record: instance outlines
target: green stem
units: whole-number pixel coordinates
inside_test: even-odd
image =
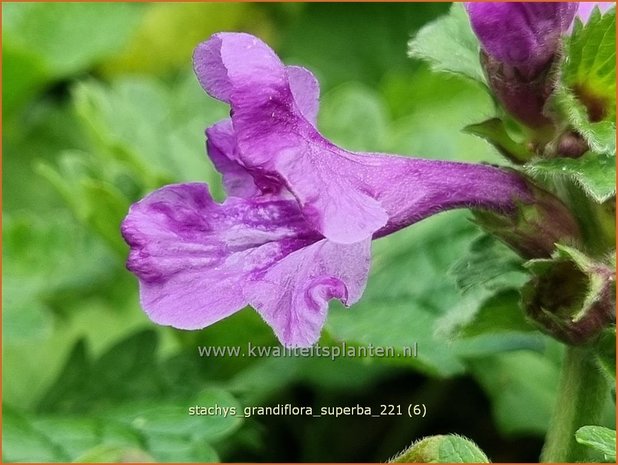
[[[609,387],[605,378],[595,363],[594,356],[589,348],[579,347],[568,347],[565,356],[559,383],[557,400],[544,447],[541,456],[541,462],[557,462],[568,463],[589,461],[588,453],[589,449],[575,441],[575,432],[582,426],[599,424],[608,396]]]

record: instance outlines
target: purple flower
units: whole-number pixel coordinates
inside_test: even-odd
[[[514,68],[530,80],[546,67],[559,47],[561,35],[568,30],[579,5],[573,2],[485,2],[481,3],[469,2],[466,6],[473,30],[479,39],[485,53],[499,62]]]
[[[127,266],[139,279],[142,306],[154,322],[183,329],[196,329],[205,327],[249,305],[257,310],[285,346],[307,346],[316,343],[326,318],[328,300],[335,298],[349,306],[360,299],[369,272],[371,240],[391,233],[441,211],[461,207],[471,207],[506,213],[514,211],[517,203],[533,201],[527,184],[515,173],[487,166],[345,151],[324,138],[316,129],[319,89],[317,81],[307,69],[284,65],[269,47],[253,36],[240,33],[219,33],[197,47],[194,56],[195,71],[202,86],[212,96],[231,105],[231,118],[207,129],[207,152],[222,177],[229,198],[218,204],[211,197],[205,184],[181,184],[163,187],[132,206],[122,226],[122,233],[131,249]]]

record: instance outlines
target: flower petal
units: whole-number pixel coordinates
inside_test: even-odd
[[[348,306],[358,301],[365,287],[370,263],[370,239],[351,245],[336,244],[325,239],[290,254],[263,273],[256,276],[260,284],[247,286],[247,297],[249,302],[273,329],[281,342],[288,347],[307,347],[316,343],[326,319],[329,299],[337,298]]]
[[[319,107],[319,95],[320,91],[318,82],[314,75],[308,70],[302,67],[296,66],[287,66],[286,70],[291,91],[298,108],[307,121],[317,128],[317,118]]]
[[[250,274],[267,269],[284,256],[321,239],[305,229],[305,223],[294,201],[231,198],[221,205],[213,201],[205,184],[194,183],[168,186],[156,191],[132,206],[122,225],[123,236],[132,249],[126,266],[140,279],[140,294],[142,306],[154,322],[183,329],[195,329],[204,327],[226,317],[247,305],[243,290]]]
[[[256,99],[268,98],[272,88],[280,86],[287,86],[287,77],[284,66],[274,52],[261,41],[252,35],[243,33],[217,33],[208,40],[199,44],[194,53],[194,70],[202,87],[213,97],[220,100],[231,104],[235,93],[244,88],[250,91]],[[259,83],[260,87],[253,87]]]
[[[313,84],[314,78],[300,69],[286,69],[269,47],[255,37],[245,34],[222,33],[216,35],[196,48],[195,68],[201,83],[210,94],[229,103],[232,108],[232,122],[236,136],[239,160],[250,171],[280,182],[296,197],[306,217],[315,229],[334,242],[353,243],[366,239],[386,224],[388,218],[380,204],[373,198],[361,179],[350,176],[340,176],[333,179],[334,175],[354,172],[354,162],[348,159],[330,156],[327,152],[337,148],[319,134],[306,117],[314,118],[317,107],[317,83]],[[218,52],[219,62],[212,58]]]
[[[206,130],[207,142],[207,149],[209,156],[218,172],[222,173],[223,179],[223,183],[226,193],[231,196],[242,197],[250,197],[258,193],[258,189],[251,174],[235,159],[236,141],[236,137],[230,119],[219,122]]]
[[[473,164],[458,162],[424,159],[372,153],[347,154],[357,162],[357,171],[363,178],[387,213],[389,219],[387,225],[376,233],[373,237],[380,237],[415,223],[440,212],[457,208],[474,208],[506,213],[512,212],[518,203],[528,203],[533,201],[532,195],[523,178],[514,171],[501,169],[488,165]]]

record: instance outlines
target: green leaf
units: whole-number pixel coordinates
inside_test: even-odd
[[[129,425],[147,435],[174,435],[186,437],[204,438],[213,441],[225,436],[237,428],[242,420],[237,416],[243,413],[237,400],[226,391],[216,388],[209,388],[183,401],[174,399],[165,401],[139,401],[129,406],[125,405],[117,407],[104,414],[106,417],[115,419]],[[194,406],[214,408],[218,406],[236,410],[236,414],[198,415],[189,415],[189,408]]]
[[[91,291],[92,282],[104,283],[112,278],[112,274],[118,271],[114,262],[107,257],[105,247],[93,238],[79,229],[67,215],[61,212],[48,219],[32,215],[5,215],[3,231],[3,255],[5,270],[3,274],[3,321],[5,325],[5,344],[22,343],[29,340],[42,340],[50,335],[52,329],[55,301],[61,294],[63,297],[86,294]]]
[[[462,326],[459,333],[459,337],[464,338],[471,338],[482,335],[489,334],[493,334],[497,336],[504,337],[503,333],[508,332],[528,332],[535,329],[525,320],[523,312],[519,305],[520,295],[516,290],[507,290],[496,294],[483,303],[473,319]]]
[[[50,386],[45,394],[41,398],[39,404],[39,410],[44,411],[50,409],[58,411],[69,411],[82,406],[82,401],[84,393],[88,391],[91,369],[91,363],[87,345],[84,340],[78,340],[73,347],[62,370],[59,373],[55,382]]]
[[[603,14],[596,8],[584,26],[578,19],[573,32],[565,41],[565,56],[557,88],[550,100],[549,105],[554,111],[584,137],[593,152],[615,155],[615,140],[616,72],[615,61],[616,57],[615,8]]]
[[[424,64],[411,75],[388,75],[382,83],[383,91],[372,90],[373,100],[380,100],[381,104],[375,105],[381,113],[385,107],[387,114],[393,115],[383,145],[377,148],[381,152],[404,154],[426,158],[439,159],[464,160],[470,162],[495,162],[497,157],[494,148],[478,138],[452,129],[462,127],[472,121],[484,118],[487,114],[493,111],[493,104],[489,95],[479,86],[469,80],[454,79],[449,75],[432,73]],[[344,148],[361,140],[357,130],[343,119],[337,121],[337,128],[346,129],[339,134],[324,123],[326,119],[322,119],[320,129],[341,143]],[[376,141],[382,137],[381,126],[376,131],[369,129],[370,134],[376,133],[376,140],[364,135],[362,139],[367,146],[361,150],[372,149],[377,146]],[[324,95],[323,106],[327,105],[330,98],[337,98],[339,87]],[[365,113],[356,106],[347,109],[346,113]],[[361,128],[367,128],[366,124],[354,119],[349,122],[359,124]],[[360,86],[347,85],[341,87],[347,89]],[[351,136],[349,140],[344,137],[348,132]],[[372,121],[381,121],[376,117],[371,117]],[[353,103],[353,99],[349,98],[345,102]]]
[[[601,14],[600,9],[596,8],[584,26],[578,19],[573,32],[566,41],[566,59],[563,67],[561,80],[584,102],[602,105],[609,112],[606,116],[609,120],[615,113],[616,78],[616,19],[615,8]]]
[[[450,309],[464,307],[454,283],[444,279],[445,272],[454,259],[462,253],[475,231],[472,226],[454,212],[446,216],[433,218],[374,243],[372,266],[367,288],[362,299],[347,311],[337,304],[329,313],[327,327],[331,336],[335,339],[361,345],[390,346],[400,351],[406,346],[418,345],[418,357],[408,357],[396,356],[391,362],[410,364],[430,374],[445,376],[461,372],[464,368],[448,344],[448,335],[437,332],[440,318]]]
[[[15,109],[49,82],[87,69],[119,49],[132,33],[143,9],[143,5],[103,3],[90,5],[82,3],[16,3],[4,5],[2,26],[3,59],[7,60],[3,69],[3,95],[8,97],[6,111]]]
[[[133,399],[161,396],[163,388],[155,357],[158,344],[157,333],[152,330],[143,330],[130,335],[115,344],[94,361],[89,355],[88,348],[83,340],[76,343],[62,370],[39,402],[39,411],[69,413],[77,413],[90,408],[100,408]],[[123,379],[123,383],[118,383],[117,379]]]
[[[115,424],[110,424],[91,417],[52,417],[32,418],[33,426],[47,436],[53,442],[60,445],[68,457],[72,460],[99,445],[115,446],[127,449],[138,449],[140,445],[140,437],[129,428],[125,428]]]
[[[74,89],[74,104],[81,121],[92,137],[93,153],[104,167],[103,160],[109,161],[110,156],[119,164],[130,169],[130,173],[146,192],[163,184],[181,181],[195,181],[208,182],[211,186],[220,184],[218,175],[204,155],[204,128],[227,115],[224,105],[207,96],[192,75],[185,74],[172,88],[165,87],[163,81],[151,78],[120,79],[108,87],[94,82],[82,83]]]
[[[580,133],[590,146],[591,151],[606,155],[615,156],[616,150],[616,128],[615,121],[611,120],[607,120],[591,119],[589,112],[586,107],[570,89],[559,86],[549,99],[548,104],[559,117],[569,123],[576,131]]]
[[[452,265],[449,272],[454,278],[459,288],[464,292],[480,287],[492,292],[510,288],[517,288],[524,284],[528,274],[522,265],[523,261],[516,253],[492,236],[482,235],[474,240],[466,254]]]
[[[44,60],[50,71],[56,75],[64,75],[77,71],[118,50],[133,30],[143,8],[141,5],[103,3],[94,5],[61,3],[55,4],[13,4],[5,6],[3,10],[3,43],[7,42],[13,46],[33,50]]]
[[[98,445],[87,451],[73,460],[73,463],[145,463],[154,462],[154,459],[146,453],[138,449],[134,449],[120,446],[106,445]]]
[[[452,349],[462,357],[469,358],[476,358],[489,356],[503,352],[509,352],[523,350],[530,350],[542,352],[545,346],[544,337],[526,320],[520,304],[520,296],[518,291],[514,289],[508,289],[492,295],[478,305],[478,309],[470,316],[464,315],[449,321],[450,327],[444,329],[455,339],[452,343]]]
[[[452,434],[427,437],[411,445],[408,449],[389,461],[389,463],[489,463],[489,459],[475,443],[468,439],[457,435]]]
[[[9,115],[22,105],[45,84],[45,82],[49,79],[48,72],[41,58],[35,55],[37,54],[31,50],[24,50],[12,48],[10,45],[4,45],[2,52],[3,65],[2,72],[2,79],[4,83],[2,95],[3,100],[2,103],[4,113]],[[10,92],[6,90],[10,88]]]
[[[581,157],[576,159],[570,158],[537,159],[525,165],[524,170],[533,177],[548,180],[561,177],[567,177],[581,186],[584,191],[598,203],[602,203],[614,196],[616,192],[616,161],[615,156],[608,156],[591,152],[588,152]]]
[[[479,60],[479,54],[480,50],[478,41],[473,32],[463,5],[459,3],[454,3],[448,14],[424,26],[408,44],[408,52],[411,57],[420,59],[430,63],[434,71],[452,73],[464,76],[484,84],[485,78]]]
[[[46,436],[39,431],[35,429],[27,419],[5,405],[3,405],[2,412],[3,416],[2,433],[2,454],[3,462],[63,462],[67,460],[67,456],[61,447],[53,442]]]
[[[148,437],[147,448],[157,462],[164,463],[174,462],[189,463],[193,462],[200,463],[216,463],[221,461],[217,453],[209,443],[195,439],[175,436],[171,436],[167,434],[153,434]]]
[[[27,340],[41,340],[50,335],[52,330],[53,322],[52,312],[48,306],[40,300],[36,294],[40,289],[36,287],[7,276],[3,276],[2,286],[3,290],[2,300],[5,341],[9,343],[20,342]]]
[[[358,81],[375,87],[385,75],[395,72],[407,75],[415,66],[406,56],[405,38],[415,31],[429,19],[444,11],[448,6],[440,3],[418,3],[412,8],[405,4],[391,4],[388,9],[377,3],[361,3],[352,8],[345,4],[335,3],[308,3],[303,6],[302,13],[292,20],[289,27],[283,29],[278,41],[280,46],[277,50],[286,62],[298,62],[312,70],[318,76],[322,89],[327,90],[337,85],[350,81]],[[338,40],[333,40],[333,34],[336,29]],[[352,46],[355,53],[350,53]]]
[[[158,461],[207,462],[218,461],[218,456],[210,444],[229,435],[240,426],[242,410],[237,400],[223,389],[209,388],[190,399],[183,400],[179,399],[137,402],[129,405],[121,405],[104,413],[104,418],[120,422],[135,429],[146,438],[146,450]],[[189,407],[202,407],[234,409],[236,413],[209,415],[189,415]]]
[[[65,459],[83,461],[92,455],[106,457],[139,457],[146,454],[159,461],[208,462],[219,460],[211,444],[228,436],[240,426],[242,410],[237,400],[225,390],[210,387],[196,386],[201,392],[187,396],[173,386],[165,386],[160,375],[161,366],[157,360],[157,336],[153,330],[137,332],[114,345],[93,362],[83,341],[76,345],[56,381],[41,401],[38,410],[46,414],[33,421],[34,427],[53,443],[61,444]],[[229,414],[192,415],[188,409],[195,407],[225,407]],[[191,369],[199,370],[204,363],[196,363]]]
[[[323,101],[319,116],[319,125],[325,136],[350,150],[369,151],[380,151],[387,144],[390,130],[390,123],[384,103],[378,94],[365,86],[355,83],[349,83],[341,86],[329,93]]]
[[[578,443],[586,445],[599,451],[604,455],[607,462],[616,462],[616,431],[602,426],[584,426],[577,430],[575,436]]]
[[[448,313],[442,324],[442,329],[456,339],[453,343],[453,348],[461,355],[467,357],[479,357],[501,352],[526,349],[540,351],[543,347],[543,339],[539,334],[530,332],[534,329],[525,319],[520,304],[519,288],[528,280],[528,274],[522,265],[522,260],[509,248],[491,236],[484,235],[477,238],[471,245],[467,253],[451,267],[450,272],[459,287],[471,303],[471,308],[466,312],[456,310]]]
[[[466,126],[463,130],[466,133],[478,136],[486,140],[491,144],[507,159],[515,163],[524,163],[535,155],[527,149],[525,145],[514,141],[508,133],[504,122],[498,118],[492,118],[483,122]]]
[[[525,351],[519,351],[470,361],[470,369],[473,375],[488,394],[492,401],[492,409],[494,417],[499,429],[506,434],[520,434],[525,433],[544,434],[548,426],[554,404],[559,375],[559,361],[551,357],[546,353],[540,353]],[[559,349],[558,343],[546,341],[549,347]]]

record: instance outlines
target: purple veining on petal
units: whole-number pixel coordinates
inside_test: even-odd
[[[550,61],[560,44],[560,36],[567,31],[577,10],[577,2],[484,2],[480,3],[468,2],[466,6],[472,27],[486,53],[495,59],[517,69],[528,78],[532,78]]]
[[[328,299],[337,298],[346,303],[354,303],[360,296],[365,284],[369,267],[369,242],[349,246],[333,244],[309,229],[295,201],[262,198],[244,199],[231,197],[221,205],[213,201],[205,184],[194,183],[166,186],[133,205],[122,225],[122,233],[131,250],[127,266],[140,279],[140,294],[142,306],[154,322],[183,329],[202,328],[230,315],[250,303],[262,314],[285,345],[292,346],[311,344],[317,341],[326,313]]]
[[[321,238],[308,230],[295,202],[279,200],[267,201],[231,198],[222,204],[214,203],[205,184],[182,184],[163,187],[132,206],[122,225],[122,234],[131,248],[127,268],[140,278],[142,305],[155,322],[185,329],[201,328],[229,315],[248,304],[242,297],[242,286],[248,275],[267,267],[292,251],[299,249]]]

